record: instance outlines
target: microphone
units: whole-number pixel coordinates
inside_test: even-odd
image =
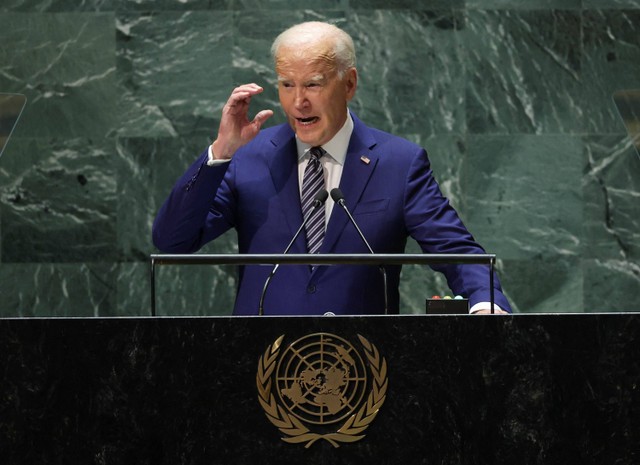
[[[303,221],[284,251],[283,254],[287,254],[292,246],[294,244],[298,237],[304,229],[308,221],[316,210],[324,205],[329,195],[325,189],[321,189],[315,196],[311,205],[312,207],[307,216]],[[263,316],[263,307],[267,289],[280,264],[279,263],[274,266],[266,280],[260,297],[258,315]]]
[[[331,196],[335,203],[342,207],[364,243],[372,255],[374,252],[346,205],[345,199],[343,194],[339,188],[335,188],[331,190]],[[385,315],[388,314],[388,291],[386,270],[382,264],[379,268],[382,274],[384,289],[384,295]]]

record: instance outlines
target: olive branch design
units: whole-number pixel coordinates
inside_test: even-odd
[[[373,377],[372,388],[367,400],[358,411],[350,416],[336,432],[325,434],[321,434],[310,431],[300,420],[291,414],[287,413],[283,407],[277,403],[275,396],[271,393],[272,385],[272,375],[275,368],[284,334],[277,338],[272,345],[268,346],[265,352],[259,360],[256,381],[259,397],[259,401],[270,422],[280,430],[285,436],[282,440],[289,443],[305,443],[305,449],[322,438],[337,448],[342,443],[352,443],[365,438],[364,432],[376,417],[385,400],[388,385],[386,360],[379,353],[376,347],[365,338],[358,334],[359,339],[363,347]]]

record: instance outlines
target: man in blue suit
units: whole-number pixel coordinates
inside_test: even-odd
[[[433,176],[425,150],[409,141],[366,126],[346,107],[356,92],[358,79],[353,41],[347,33],[328,23],[313,22],[296,25],[279,35],[272,47],[278,81],[279,100],[289,123],[261,130],[263,124],[274,112],[270,110],[259,111],[252,121],[248,117],[250,99],[264,90],[257,83],[237,86],[224,106],[217,138],[179,180],[158,213],[153,230],[154,244],[165,253],[193,253],[231,228],[236,228],[240,253],[282,253],[308,214],[301,198],[308,195],[315,167],[318,187],[328,190],[339,187],[352,214],[375,253],[403,253],[409,235],[415,239],[425,253],[484,253],[441,192]],[[264,314],[379,314],[384,312],[384,288],[380,270],[374,266],[319,266],[285,265],[274,276],[264,302]],[[315,229],[299,236],[289,252],[306,254],[313,243],[319,253],[368,253],[367,248],[343,210],[330,199],[317,213],[323,214]],[[450,265],[434,267],[444,273],[453,292],[469,298],[473,314],[489,312],[488,268],[481,265]],[[241,268],[234,315],[257,314],[262,289],[270,269],[261,265]],[[399,312],[399,266],[387,267],[390,312]],[[495,279],[495,300],[500,314],[511,310]]]

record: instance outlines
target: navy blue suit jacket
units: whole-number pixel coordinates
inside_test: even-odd
[[[154,244],[164,253],[192,253],[231,228],[236,228],[240,253],[282,253],[303,220],[300,202],[295,135],[287,124],[262,130],[256,138],[237,152],[230,163],[210,167],[206,165],[208,153],[204,152],[179,180],[158,213],[153,230]],[[366,126],[353,115],[354,129],[347,152],[340,186],[350,210],[375,253],[403,253],[408,236],[414,237],[425,253],[485,253],[464,226],[433,178],[429,160],[424,149],[406,140]],[[312,270],[307,266],[287,265],[280,267],[272,281],[264,303],[264,314],[323,314],[330,311],[336,314],[379,314],[384,312],[384,292],[380,270],[374,266],[320,266]],[[471,304],[489,300],[488,267],[480,265],[452,265],[433,267],[444,273],[453,292],[469,298]],[[332,211],[320,253],[369,253],[343,210],[336,206]],[[257,314],[262,289],[271,267],[247,266],[241,269],[234,312],[238,315]],[[398,313],[400,267],[388,266],[389,309]],[[504,309],[510,308],[495,279],[495,302]],[[306,253],[305,237],[302,233],[289,253]],[[371,161],[365,164],[362,155]]]

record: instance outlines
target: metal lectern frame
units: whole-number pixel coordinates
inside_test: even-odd
[[[247,265],[329,265],[369,265],[373,266],[392,265],[407,265],[411,264],[422,265],[457,264],[483,264],[489,266],[489,281],[491,313],[494,313],[494,273],[496,258],[496,254],[312,254],[168,254],[150,254],[151,303],[151,316],[156,316],[156,265],[234,265],[238,266]]]

